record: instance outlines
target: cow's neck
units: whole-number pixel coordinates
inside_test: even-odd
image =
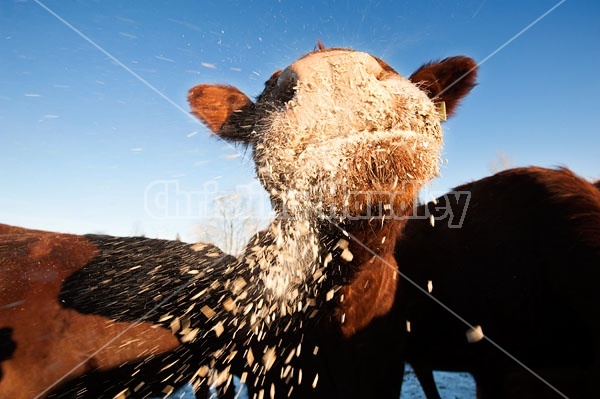
[[[307,219],[286,216],[278,218],[271,223],[268,229],[259,236],[256,244],[250,243],[250,247],[246,257],[250,265],[258,267],[261,282],[266,290],[267,301],[273,303],[277,302],[288,310],[285,312],[294,312],[302,302],[306,303],[306,298],[313,296],[307,285],[318,261],[319,255],[319,247],[316,226]]]
[[[410,191],[406,195],[401,212],[396,212],[394,217],[363,217],[329,218],[320,213],[316,215],[299,201],[300,207],[278,208],[279,217],[273,221],[258,245],[251,244],[251,264],[259,266],[261,279],[266,290],[267,301],[286,307],[292,313],[310,303],[316,304],[320,311],[325,311],[330,324],[348,338],[369,324],[372,320],[389,312],[393,304],[398,278],[397,266],[393,254],[393,246],[405,223],[405,216],[412,208],[405,205],[410,204],[414,193]]]
[[[338,326],[344,336],[349,337],[370,324],[372,320],[388,313],[392,307],[397,286],[398,274],[397,265],[393,255],[394,245],[405,223],[404,218],[361,220],[343,223],[343,227],[337,224],[335,228],[341,232],[341,240],[347,237],[348,246],[346,254],[339,253],[340,248],[337,249],[340,259],[337,263],[342,270],[341,274],[343,283],[336,293],[336,307],[331,317],[333,324]],[[347,262],[350,257],[351,261]]]

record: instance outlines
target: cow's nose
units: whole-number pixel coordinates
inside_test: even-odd
[[[290,67],[288,67],[281,73],[277,80],[277,84],[279,91],[279,99],[284,102],[286,102],[290,100],[294,97],[298,81],[298,77],[295,71]]]

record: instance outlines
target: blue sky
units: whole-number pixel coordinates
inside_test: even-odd
[[[258,194],[249,152],[231,147],[215,139],[187,113],[186,91],[198,82],[231,83],[250,95],[258,95],[269,75],[314,48],[316,39],[334,47],[348,47],[378,55],[406,76],[428,60],[463,54],[482,62],[478,85],[447,125],[442,176],[433,182],[429,191],[439,194],[458,184],[489,175],[501,152],[513,166],[532,165],[550,166],[565,165],[586,178],[600,178],[600,137],[597,118],[600,107],[600,2],[568,0],[491,57],[487,57],[559,2],[555,0],[521,1],[334,1],[330,2],[290,1],[68,1],[44,0],[40,2],[105,50],[105,54],[34,1],[0,1],[0,223],[72,233],[101,232],[116,235],[146,234],[151,237],[174,238],[178,232],[185,241],[196,241],[195,227],[204,223],[214,195],[252,188],[254,213],[263,217],[268,213],[265,199]]]

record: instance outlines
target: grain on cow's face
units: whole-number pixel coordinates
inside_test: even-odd
[[[292,190],[305,194],[303,200],[323,211],[344,208],[349,200],[349,192],[366,191],[380,191],[398,192],[397,182],[429,180],[436,175],[442,139],[441,130],[435,106],[425,94],[412,83],[389,68],[384,68],[378,60],[368,54],[347,50],[330,50],[314,52],[296,61],[276,77],[256,103],[263,120],[256,128],[254,154],[259,177],[277,202],[279,196]],[[408,198],[397,197],[406,203]]]

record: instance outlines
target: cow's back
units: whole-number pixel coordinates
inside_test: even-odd
[[[97,246],[84,237],[80,236],[31,230],[0,224],[0,329],[4,332],[0,336],[3,359],[1,364],[0,397],[21,398],[43,397],[54,386],[63,381],[97,368],[106,369],[115,367],[126,361],[172,349],[178,345],[177,339],[167,329],[153,328],[147,323],[116,322],[107,317],[91,314],[85,315],[61,305],[59,295],[64,280],[90,262],[97,254]],[[81,290],[94,290],[89,286],[81,286]]]

